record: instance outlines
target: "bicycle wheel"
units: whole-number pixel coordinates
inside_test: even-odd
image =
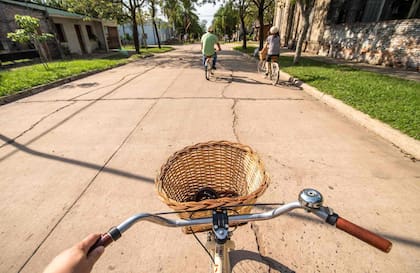
[[[211,59],[209,58],[207,58],[205,62],[205,76],[206,80],[210,80],[210,78],[212,74],[212,70],[211,63],[210,64]]]
[[[279,81],[280,74],[279,67],[277,63],[272,63],[271,66],[271,74],[270,78],[272,82],[273,85],[276,85]]]
[[[257,63],[257,69],[258,73],[265,73],[266,69],[265,65],[266,61],[264,60],[259,60]]]

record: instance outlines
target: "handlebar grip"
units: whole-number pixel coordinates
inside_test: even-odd
[[[98,238],[96,242],[92,245],[88,251],[88,255],[90,253],[96,248],[100,246],[106,247],[112,243],[114,241],[109,233],[104,233],[106,234],[102,234],[101,237]]]
[[[392,246],[392,242],[357,225],[339,216],[336,223],[337,228],[344,231],[353,236],[377,248],[382,251],[387,253],[391,251]]]

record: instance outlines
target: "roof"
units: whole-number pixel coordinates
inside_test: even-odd
[[[39,10],[47,13],[48,16],[57,17],[64,17],[76,19],[82,19],[86,17],[86,16],[80,14],[68,12],[69,11],[62,10],[55,8],[50,7],[43,5],[30,2],[22,2],[10,0],[0,0],[0,2],[2,2],[14,5],[22,6],[31,9],[35,10]]]

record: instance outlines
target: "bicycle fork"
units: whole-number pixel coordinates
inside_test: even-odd
[[[217,273],[231,273],[229,254],[229,250],[236,248],[234,242],[230,240],[231,234],[229,231],[228,216],[226,210],[220,211],[213,211],[213,222],[212,231],[208,233],[206,247],[211,253],[213,258],[210,272]]]

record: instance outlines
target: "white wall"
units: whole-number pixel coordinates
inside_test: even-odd
[[[79,25],[80,27],[82,39],[86,49],[86,53],[91,53],[98,48],[98,42],[94,40],[90,40],[87,33],[86,25],[90,25],[92,29],[93,34],[103,43],[103,48],[105,48],[105,42],[103,39],[103,33],[100,32],[102,28],[100,23],[95,21],[87,22],[80,20],[53,17],[52,19],[55,24],[62,24],[65,38],[66,42],[61,44],[68,47],[68,48],[71,53],[78,54],[82,55],[82,50],[80,46],[79,40],[75,29],[75,25]]]
[[[144,32],[147,36],[147,44],[149,45],[153,45],[157,44],[157,37],[156,39],[154,32],[152,23],[148,23],[144,25]],[[132,38],[133,35],[132,26],[131,24],[127,24],[123,26],[118,26],[118,31],[121,38],[122,40],[124,37],[124,33],[125,33],[129,34]],[[170,37],[170,32],[168,28],[163,28],[161,27],[158,31],[159,33],[160,41],[163,42],[169,39]],[[141,27],[139,24],[138,28],[139,34],[139,39],[141,43],[142,31]]]

